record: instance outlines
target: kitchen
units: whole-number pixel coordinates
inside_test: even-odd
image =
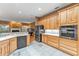
[[[40,56],[38,55],[43,56],[78,56],[79,54],[79,38],[78,40],[79,36],[79,19],[78,21],[79,17],[78,18],[79,14],[79,4],[77,3],[52,3],[54,4],[50,3],[51,4],[47,3],[42,3],[36,4],[38,3],[31,4],[33,3],[26,4],[28,3],[22,4],[18,3],[14,4],[13,2],[13,4],[3,3],[4,4],[0,4],[0,6],[2,9],[0,10],[2,13],[1,12],[0,29],[0,34],[1,32],[0,36],[1,40],[0,38],[0,56],[23,56],[21,55],[28,56]],[[32,10],[31,7],[34,7]],[[28,9],[24,8],[27,7]],[[37,8],[38,10],[38,11],[36,10]],[[4,9],[3,11],[1,10]],[[43,9],[44,7],[44,11]],[[18,15],[17,13],[18,11]],[[30,15],[31,14],[33,15]],[[7,17],[4,17],[5,16]],[[27,16],[29,17],[26,17]],[[31,52],[32,51],[34,52]],[[55,52],[57,53],[54,53]]]

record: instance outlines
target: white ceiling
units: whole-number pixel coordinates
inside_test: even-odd
[[[68,4],[66,3],[0,3],[0,19],[3,20],[10,21],[10,20],[24,22],[34,22],[36,20],[35,17],[35,16],[40,17],[51,12],[57,10],[55,8],[57,7],[62,8],[64,6],[69,5],[69,2]],[[40,11],[37,9],[39,8],[43,9]]]

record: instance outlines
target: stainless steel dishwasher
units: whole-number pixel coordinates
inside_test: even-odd
[[[27,37],[28,36],[20,36],[18,37],[17,38],[17,49],[18,49],[26,47]]]

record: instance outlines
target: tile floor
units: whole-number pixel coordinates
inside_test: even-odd
[[[47,45],[43,43],[41,43],[34,41],[30,46],[20,49],[17,50],[10,55],[11,56],[71,56],[61,51]]]

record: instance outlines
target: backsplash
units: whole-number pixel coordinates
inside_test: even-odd
[[[59,30],[48,30],[50,29],[46,30],[45,29],[45,33],[57,34],[59,34]]]

